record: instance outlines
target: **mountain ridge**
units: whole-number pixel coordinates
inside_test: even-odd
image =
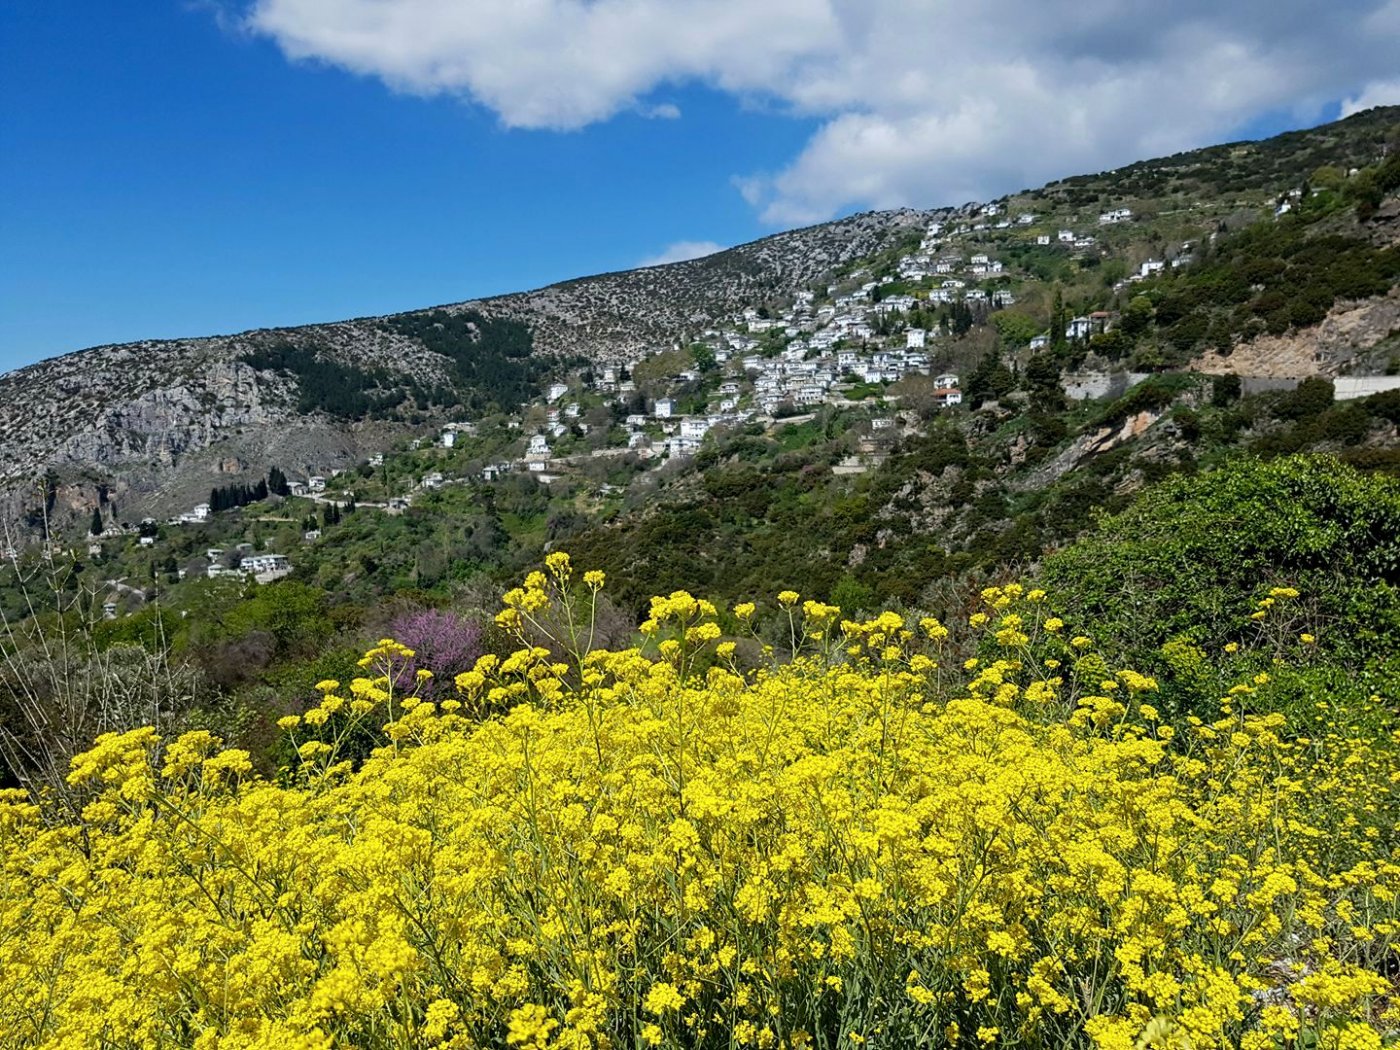
[[[573,278],[536,289],[348,320],[249,330],[226,335],[106,344],[79,350],[0,375],[0,521],[33,520],[35,486],[43,480],[45,511],[76,514],[110,498],[151,513],[170,508],[226,478],[277,464],[307,473],[350,465],[427,421],[460,418],[489,406],[512,411],[511,398],[554,368],[623,363],[676,344],[748,307],[787,301],[800,290],[849,278],[856,267],[912,250],[929,224],[974,216],[983,206],[972,202],[956,208],[878,210],[773,235],[693,260]],[[1142,241],[1096,247],[1080,265],[1115,259],[1130,266],[1168,240],[1228,223],[1294,187],[1320,164],[1360,166],[1375,160],[1400,124],[1399,107],[1265,140],[1212,146],[1092,175],[1074,176],[999,199],[1041,213],[1042,222],[1091,222],[1096,207],[1130,202],[1153,220]],[[314,381],[357,393],[351,409],[306,397]],[[502,347],[484,379],[463,380],[497,335]],[[450,326],[460,330],[434,350],[424,338]],[[1028,289],[1043,302],[1051,282],[1046,278]]]

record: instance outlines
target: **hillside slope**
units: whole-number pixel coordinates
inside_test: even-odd
[[[426,311],[216,337],[99,346],[45,361],[0,377],[0,517],[16,520],[47,470],[57,475],[58,491],[50,510],[90,506],[96,486],[105,485],[114,498],[135,497],[138,506],[160,509],[186,501],[222,477],[277,462],[309,473],[344,465],[383,445],[394,424],[412,424],[461,406],[481,391],[456,388],[451,361],[405,331],[436,312]],[[928,221],[930,212],[895,211],[867,214],[777,235],[697,260],[579,279],[536,290],[437,308],[454,316],[470,311],[527,325],[536,355],[602,361],[628,359],[755,301],[791,293],[856,259],[868,257]],[[348,382],[383,389],[386,401],[403,397],[386,411],[362,414],[309,407],[298,394],[306,377],[250,364],[249,356],[288,346],[309,350]]]
[[[261,474],[271,463],[308,475],[350,466],[430,420],[472,418],[497,409],[510,411],[531,399],[547,375],[594,363],[630,361],[693,337],[747,308],[789,303],[796,291],[835,285],[866,267],[885,272],[901,252],[917,251],[924,232],[941,221],[973,222],[983,206],[970,203],[954,210],[873,212],[773,236],[698,260],[574,280],[532,291],[396,315],[225,336],[95,347],[0,376],[0,521],[36,533],[45,512],[71,524],[98,503],[118,501],[124,516],[167,513],[246,473]],[[1036,248],[1016,249],[995,239],[1002,226],[971,225],[990,247],[1008,250],[1021,310],[1044,323],[1052,288],[1087,293],[1153,258],[1169,258],[1185,244],[1250,220],[1321,169],[1345,171],[1376,162],[1400,126],[1400,108],[1373,110],[1333,125],[1259,142],[1219,146],[1066,180],[1002,199],[1002,212],[1029,215],[1048,233],[1067,226],[1094,229],[1093,248],[1053,258]],[[1099,228],[1095,218],[1110,207],[1131,209],[1132,224]],[[1187,337],[1205,313],[1177,325]]]

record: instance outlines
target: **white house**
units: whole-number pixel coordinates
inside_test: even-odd
[[[712,425],[707,417],[691,417],[682,420],[680,428],[680,436],[683,440],[692,441],[698,441],[703,438]]]
[[[1060,243],[1073,243],[1076,239],[1076,235],[1072,230],[1064,229],[1059,229],[1057,236]]]
[[[1131,209],[1125,208],[1119,208],[1099,215],[1098,219],[1099,225],[1108,225],[1115,224],[1127,221],[1131,219],[1132,213]]]
[[[960,380],[957,374],[944,373],[935,377],[934,382],[936,387],[941,388],[952,388],[960,386]]]
[[[1040,246],[1048,246],[1051,242],[1051,237],[1047,234],[1042,234],[1036,236],[1036,244]]]
[[[558,382],[554,382],[549,387],[547,393],[546,400],[550,402],[554,401],[563,396],[568,392],[569,388],[566,383]]]
[[[252,573],[259,582],[267,582],[288,575],[292,570],[292,566],[286,556],[279,554],[261,554],[245,558],[241,564],[241,570],[246,573]]]
[[[662,398],[655,401],[654,411],[654,415],[660,418],[669,418],[675,413],[675,403],[673,399],[669,398]]]
[[[1066,337],[1072,339],[1083,339],[1088,337],[1092,328],[1092,323],[1088,317],[1074,317],[1067,326],[1065,333]]]
[[[323,492],[326,487],[326,479],[322,476],[312,476],[308,479],[307,488],[312,492]]]
[[[906,347],[910,349],[918,349],[926,347],[927,332],[923,329],[915,329],[911,328],[906,331]]]

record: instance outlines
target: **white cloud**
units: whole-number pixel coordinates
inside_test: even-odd
[[[639,111],[642,116],[652,119],[664,119],[671,120],[680,118],[682,113],[679,107],[673,103],[660,103],[656,104],[640,106]]]
[[[765,90],[774,67],[786,68],[828,48],[834,41],[834,23],[812,0],[544,0],[253,0],[246,22],[250,30],[274,38],[289,58],[325,61],[359,73],[377,76],[396,89],[423,94],[458,93],[496,111],[507,126],[534,128],[575,128],[609,117],[640,102],[646,94],[665,83],[699,79],[730,91]]]
[[[1309,0],[1177,0],[1169,5],[1139,0],[551,0],[248,0],[247,27],[271,38],[293,59],[321,61],[380,78],[396,89],[425,94],[454,94],[494,110],[508,127],[577,128],[628,110],[655,117],[679,116],[676,106],[651,97],[668,86],[696,83],[820,120],[820,126],[800,154],[776,172],[742,173],[735,183],[769,223],[816,221],[850,207],[957,203],[1228,137],[1253,118],[1282,111],[1318,118],[1329,101],[1346,98],[1348,111],[1400,99],[1400,0],[1344,0],[1324,6]]]
[[[1370,83],[1358,94],[1343,101],[1340,114],[1344,117],[1378,106],[1400,105],[1400,78],[1375,81]]]
[[[646,267],[657,266],[699,258],[724,250],[724,246],[712,241],[680,241],[672,243],[659,253],[639,262],[637,267]]]

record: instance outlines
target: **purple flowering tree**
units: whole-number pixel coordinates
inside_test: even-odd
[[[399,615],[390,625],[389,636],[415,651],[415,655],[403,669],[396,684],[397,689],[412,690],[418,669],[428,669],[434,677],[419,690],[419,695],[432,699],[443,699],[455,694],[454,676],[470,668],[484,652],[483,629],[479,623],[442,610],[421,609]]]

